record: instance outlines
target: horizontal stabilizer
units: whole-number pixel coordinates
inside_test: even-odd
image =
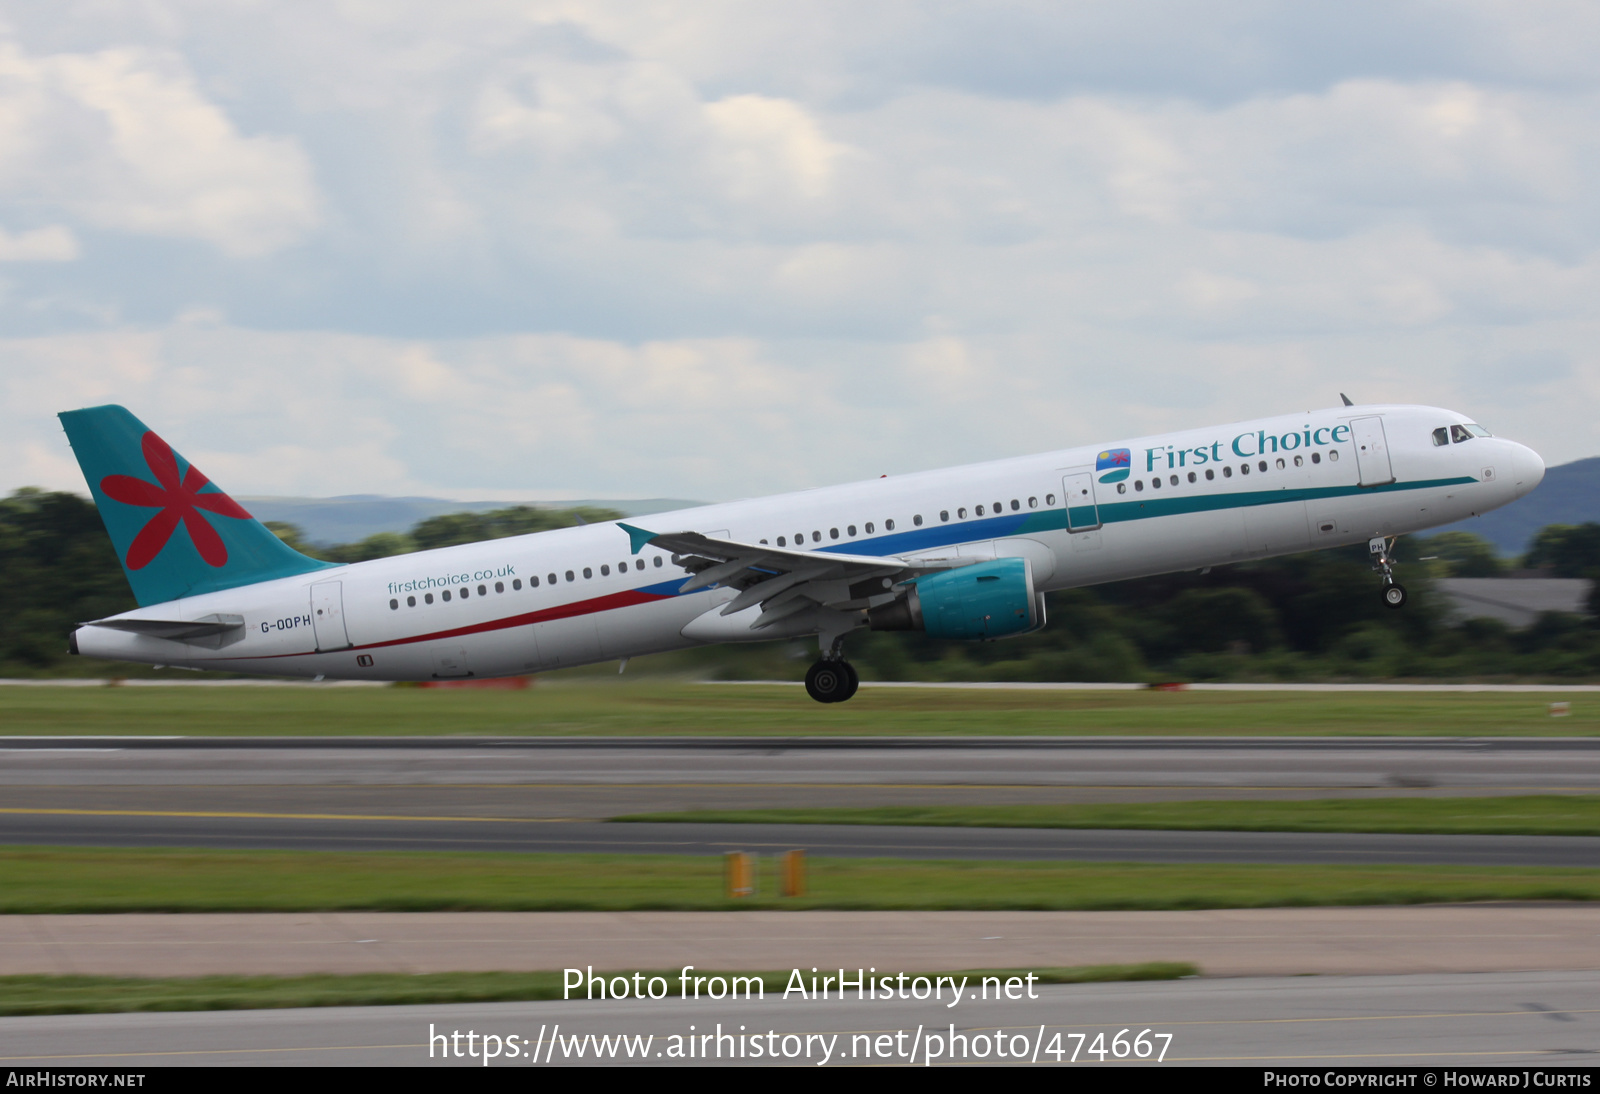
[[[182,621],[141,618],[111,618],[93,621],[82,625],[101,627],[216,649],[243,638],[244,624],[243,616],[232,614],[213,614],[193,620]]]

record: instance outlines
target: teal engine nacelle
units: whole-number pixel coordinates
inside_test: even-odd
[[[1025,634],[1045,625],[1044,596],[1035,590],[1030,563],[1023,557],[999,559],[914,578],[903,597],[868,611],[869,623],[872,630],[916,630],[940,639],[991,640]]]

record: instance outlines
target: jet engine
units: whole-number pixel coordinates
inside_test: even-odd
[[[1035,590],[1030,561],[1025,558],[1008,557],[913,578],[901,598],[868,610],[870,629],[921,631],[933,637],[951,639],[990,640],[1021,635],[1041,628],[1045,623],[1044,595]]]

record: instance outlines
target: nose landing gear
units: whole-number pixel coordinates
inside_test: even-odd
[[[1390,552],[1394,541],[1381,537],[1373,537],[1369,542],[1369,553],[1371,557],[1373,570],[1381,575],[1382,581],[1381,595],[1384,605],[1391,609],[1399,609],[1406,604],[1408,597],[1405,587],[1394,580]]]

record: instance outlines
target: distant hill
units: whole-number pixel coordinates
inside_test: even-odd
[[[424,519],[449,513],[482,512],[524,504],[542,508],[602,507],[616,510],[632,517],[696,506],[705,503],[678,499],[586,500],[552,502],[520,501],[465,502],[425,497],[389,497],[374,495],[353,495],[328,498],[242,496],[238,499],[258,520],[287,522],[300,528],[308,542],[324,546],[358,542],[379,532],[405,532]]]
[[[1493,543],[1504,556],[1524,554],[1539,529],[1550,524],[1579,524],[1592,521],[1600,523],[1600,457],[1593,457],[1548,469],[1542,483],[1532,493],[1510,505],[1477,518],[1425,532],[1467,531],[1481,536]]]

